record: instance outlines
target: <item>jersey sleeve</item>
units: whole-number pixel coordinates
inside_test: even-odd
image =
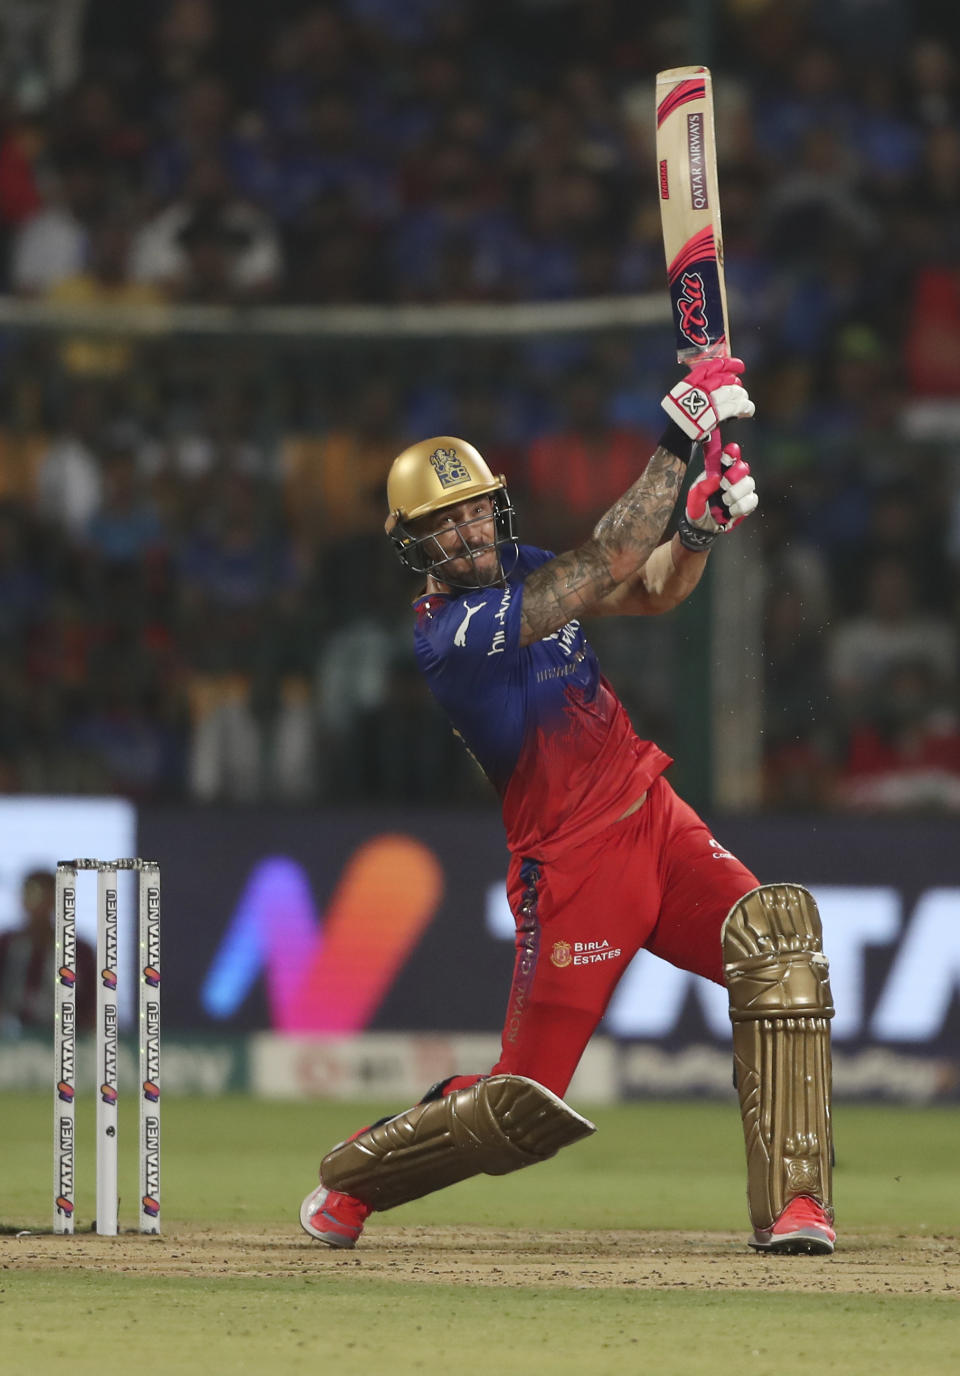
[[[501,674],[505,666],[515,662],[519,649],[522,587],[509,583],[504,587],[479,590],[455,599],[431,596],[422,599],[417,608],[416,650],[423,669],[432,680],[441,675],[447,685],[460,684],[473,695],[477,682]]]

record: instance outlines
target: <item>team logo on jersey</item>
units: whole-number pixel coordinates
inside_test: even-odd
[[[470,474],[467,468],[454,449],[440,449],[431,454],[429,461],[436,471],[441,487],[445,489],[470,481]]]
[[[552,964],[558,968],[564,968],[570,965],[573,959],[571,943],[564,941],[556,941],[553,946],[550,958]]]

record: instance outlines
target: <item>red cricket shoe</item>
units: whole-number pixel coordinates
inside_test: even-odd
[[[801,1254],[828,1255],[834,1252],[836,1233],[823,1206],[810,1196],[800,1195],[792,1199],[769,1230],[756,1229],[749,1245],[758,1251],[782,1254]]]
[[[372,1209],[355,1197],[326,1188],[322,1183],[303,1200],[300,1211],[300,1221],[303,1228],[310,1236],[330,1246],[338,1248],[353,1248]]]

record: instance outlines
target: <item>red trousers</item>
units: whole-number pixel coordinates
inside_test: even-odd
[[[723,984],[721,927],[734,902],[759,884],[755,876],[712,837],[708,827],[661,776],[652,784],[645,802],[636,812],[550,863],[514,857],[508,877],[508,898],[517,923],[515,968],[503,1031],[501,1057],[491,1073],[520,1073],[563,1095],[587,1043],[601,1019],[619,979],[641,947],[679,967]]]

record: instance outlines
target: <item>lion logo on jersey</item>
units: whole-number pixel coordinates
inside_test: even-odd
[[[550,958],[552,964],[558,968],[564,968],[568,966],[572,963],[572,949],[570,943],[566,941],[558,941],[554,943]]]
[[[464,462],[459,458],[455,449],[447,449],[439,448],[430,455],[429,461],[435,470],[442,488],[449,488],[470,481],[471,476]]]

